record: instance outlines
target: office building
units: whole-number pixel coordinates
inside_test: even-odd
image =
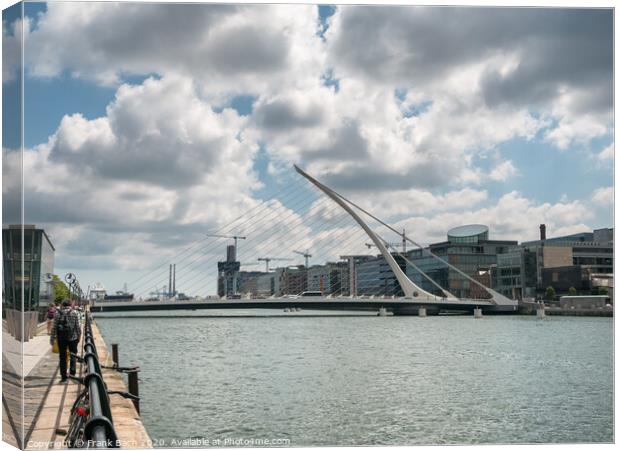
[[[277,293],[278,296],[289,295],[297,295],[307,290],[307,271],[304,265],[298,265],[300,266],[293,267],[275,268],[276,277],[279,279],[279,289]]]
[[[480,298],[488,297],[487,292],[477,284],[472,282],[457,271],[447,266],[436,258],[429,255],[428,250],[443,260],[448,262],[469,276],[487,286],[492,283],[492,268],[497,266],[499,256],[513,251],[517,246],[517,241],[511,240],[489,240],[489,229],[486,225],[472,224],[453,228],[448,232],[446,241],[432,244],[424,250],[418,249],[407,252],[408,258],[425,273],[442,287],[459,298]],[[407,275],[418,285],[429,292],[441,295],[441,291],[410,265],[406,266]]]
[[[404,294],[401,287],[388,263],[381,255],[376,255],[378,256],[361,259],[356,263],[355,281],[356,285],[355,290],[356,295],[373,296],[403,296]],[[406,271],[405,260],[398,254],[392,252],[392,255],[403,271]]]
[[[346,262],[348,266],[348,272],[349,286],[347,291],[343,286],[343,295],[351,296],[349,295],[357,296],[358,276],[358,268],[361,263],[375,259],[377,257],[366,255],[344,255],[339,257]]]
[[[324,265],[314,265],[307,269],[307,291],[319,291],[326,295],[348,295],[349,291],[349,274],[347,262],[329,262]]]
[[[280,287],[279,278],[277,272],[269,272],[267,273],[263,273],[256,278],[257,291],[257,295],[267,297],[274,295],[279,291]]]
[[[492,288],[511,299],[536,298],[537,272],[536,264],[537,254],[529,249],[520,246],[504,254],[497,255],[497,263],[495,267],[492,267]]]
[[[258,277],[267,274],[261,271],[240,271],[237,275],[237,279],[238,289],[237,293],[243,295],[248,295],[253,296],[257,295],[258,291],[258,287],[257,283]]]
[[[15,225],[10,225],[3,229],[2,239],[3,243],[3,301],[5,309],[24,311],[38,311],[40,320],[47,309],[48,303],[53,300],[53,285],[54,257],[55,249],[44,229],[38,229],[33,225]],[[23,259],[22,256],[22,229],[23,231]],[[22,294],[23,296],[23,309],[22,306]]]
[[[534,255],[527,263],[526,269],[536,274],[535,281],[527,281],[523,289],[531,295],[535,292],[538,297],[542,296],[548,286],[552,286],[558,294],[567,293],[570,288],[575,288],[578,292],[589,293],[593,288],[592,279],[598,275],[613,274],[613,228],[604,228],[560,237],[546,238],[546,234],[541,234],[541,239],[522,243],[520,247]]]

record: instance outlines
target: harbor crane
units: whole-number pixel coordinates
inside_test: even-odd
[[[306,270],[309,266],[309,258],[313,257],[312,256],[309,252],[309,250],[306,250],[306,252],[296,251],[298,250],[293,250],[294,253],[301,255],[305,258],[305,264]]]
[[[269,262],[272,261],[282,261],[293,260],[290,258],[286,258],[268,257],[257,258],[258,261],[265,261],[266,268],[266,272],[269,272]]]

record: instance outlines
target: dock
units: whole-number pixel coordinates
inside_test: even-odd
[[[21,442],[22,429],[26,449],[63,449],[68,447],[65,438],[68,431],[72,405],[84,388],[78,381],[69,379],[67,383],[60,383],[58,364],[58,354],[53,353],[49,341],[49,337],[43,327],[36,336],[24,345],[24,390],[23,429],[19,418],[22,412],[18,405],[21,401],[21,391],[19,387],[19,371],[3,372],[4,383],[14,384],[16,390],[8,391],[15,396],[3,397],[3,429],[6,435],[12,436],[13,440],[7,440],[16,445]],[[119,395],[111,394],[109,398],[114,427],[121,448],[152,448],[152,442],[132,401]],[[102,375],[108,391],[128,392],[123,374],[114,369],[102,368]],[[113,366],[112,357],[95,322],[91,326],[99,360],[102,366]],[[78,376],[83,376],[85,371],[84,364],[77,363]],[[82,342],[78,348],[81,354]]]

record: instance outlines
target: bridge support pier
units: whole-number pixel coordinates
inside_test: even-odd
[[[481,308],[477,307],[475,308],[474,309],[474,318],[481,318],[483,317],[482,310]]]
[[[412,306],[396,307],[393,310],[393,314],[396,316],[419,316],[423,317],[433,315],[438,315],[440,310],[438,306],[421,306],[416,305]]]

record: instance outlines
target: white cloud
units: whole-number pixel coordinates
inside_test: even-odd
[[[372,193],[367,193],[359,202],[364,208],[385,219],[396,216],[414,216],[439,212],[469,210],[473,207],[480,204],[488,199],[487,191],[468,188],[436,195],[428,191],[415,189]]]
[[[612,117],[611,110],[597,111],[582,111],[581,106],[584,97],[590,95],[589,90],[580,91],[563,88],[555,99],[551,108],[551,116],[557,119],[558,125],[545,131],[545,139],[563,151],[573,144],[585,144],[596,138],[608,135],[612,129]]]
[[[602,80],[607,80],[607,13],[584,11],[597,27],[568,11],[546,11],[480,9],[450,8],[341,6],[330,20],[325,43],[317,34],[317,7],[309,5],[185,5],[52,3],[28,37],[28,65],[31,75],[54,76],[67,70],[81,77],[96,77],[105,82],[117,82],[126,74],[157,74],[191,77],[201,96],[213,104],[220,104],[238,93],[258,96],[246,136],[264,143],[273,159],[305,163],[312,173],[330,175],[334,181],[342,180],[342,187],[355,188],[347,177],[351,172],[380,174],[388,189],[441,186],[455,182],[470,184],[480,177],[472,156],[515,138],[531,139],[544,128],[548,140],[561,148],[609,133],[610,103]],[[596,56],[591,65],[575,63],[576,55],[563,40],[550,41],[556,35]],[[490,180],[504,181],[516,172],[510,161],[498,161]],[[320,78],[329,71],[339,80],[339,91],[323,86]],[[574,42],[574,27],[560,26],[561,19],[591,33]],[[557,70],[560,63],[570,66],[570,74]],[[406,93],[404,99],[395,99],[396,88]],[[545,55],[552,55],[558,60],[553,66]],[[560,18],[550,25],[549,15]],[[384,182],[374,179],[376,190]]]
[[[192,76],[210,95],[221,95],[221,91],[232,92],[259,92],[293,82],[303,84],[301,80],[293,80],[288,77],[293,69],[300,74],[319,76],[321,40],[316,38],[316,7],[309,5],[251,5],[112,3],[77,2],[73,3],[51,2],[39,20],[37,28],[27,36],[27,61],[30,75],[42,77],[56,76],[67,70],[75,76],[94,79],[104,84],[117,84],[125,74],[152,74]],[[234,85],[229,82],[232,75],[235,80]]]
[[[481,223],[490,226],[490,239],[508,239],[522,241],[537,239],[538,231],[538,224],[546,223],[549,236],[558,235],[567,230],[587,231],[593,229],[582,222],[593,218],[592,212],[580,201],[549,203],[535,203],[516,192],[511,192],[502,196],[495,205],[457,213],[449,212],[434,215],[430,217],[417,216],[397,222],[395,227],[415,231],[420,243],[429,243],[444,240],[449,229],[460,225],[474,223]]]
[[[505,181],[509,178],[515,175],[517,171],[511,161],[504,161],[496,166],[492,169],[489,175],[490,179],[496,181]]]
[[[604,148],[601,152],[597,154],[597,158],[602,162],[613,161],[614,155],[614,145],[613,143],[608,146]]]
[[[378,8],[342,6],[334,17],[328,32],[328,63],[333,66],[337,76],[345,78],[362,78],[375,85],[422,90],[424,98],[436,99],[438,93],[447,93],[457,109],[446,118],[451,120],[463,118],[466,124],[472,123],[472,136],[476,137],[476,120],[483,111],[477,104],[481,100],[490,113],[482,121],[490,131],[507,131],[506,115],[515,115],[522,109],[537,113],[541,125],[548,125],[546,138],[561,149],[610,133],[612,117],[612,20],[610,11],[590,10],[491,9],[407,7]],[[444,135],[452,139],[455,134],[449,129]],[[484,138],[476,143],[484,147]]]
[[[592,201],[597,204],[601,206],[608,207],[612,207],[614,198],[614,191],[613,187],[602,187],[595,190],[592,195]]]
[[[49,141],[25,152],[23,158],[28,216],[29,223],[45,224],[52,230],[58,225],[72,226],[76,232],[70,236],[58,232],[58,247],[65,250],[77,239],[84,247],[92,239],[88,234],[99,236],[101,242],[115,242],[120,247],[125,240],[139,239],[142,243],[156,236],[164,248],[175,233],[186,233],[185,240],[201,231],[224,224],[258,203],[253,197],[253,190],[261,186],[253,169],[253,157],[257,147],[254,143],[245,141],[240,132],[244,119],[231,109],[217,113],[198,97],[191,81],[180,77],[166,77],[159,80],[151,79],[139,86],[124,85],[119,88],[115,100],[108,106],[106,116],[90,120],[78,114],[65,116]],[[18,174],[19,152],[5,154],[5,182]],[[138,256],[142,256],[144,265],[152,257],[139,251],[134,258],[124,259],[115,254],[115,246],[109,245],[106,254],[120,265],[123,261],[133,264]],[[3,194],[12,199],[15,183],[5,183]],[[154,247],[145,243],[145,250]]]

